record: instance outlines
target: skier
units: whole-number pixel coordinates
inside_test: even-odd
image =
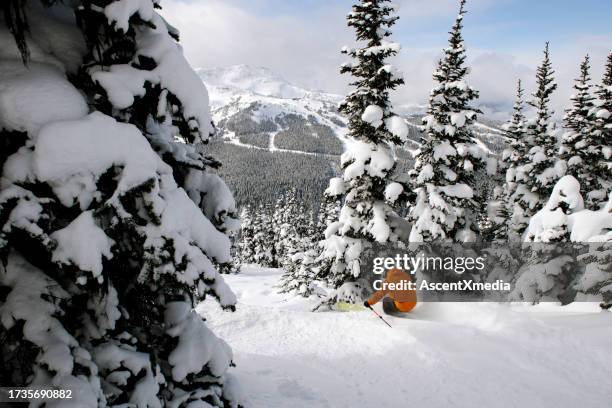
[[[417,301],[415,289],[408,289],[409,284],[412,280],[411,275],[399,269],[389,269],[387,273],[381,289],[372,294],[370,298],[363,303],[365,307],[370,308],[382,299],[383,301],[383,311],[387,314],[393,315],[394,314],[410,312],[416,305]]]

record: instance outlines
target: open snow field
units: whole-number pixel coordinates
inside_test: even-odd
[[[224,277],[238,297],[237,312],[221,312],[213,300],[202,303],[197,310],[209,320],[210,327],[232,346],[237,367],[231,370],[238,378],[252,408],[385,407],[429,407],[604,408],[612,406],[612,312],[602,312],[593,304],[575,304],[567,307],[545,304],[534,306],[482,303],[421,304],[406,318],[386,317],[393,328],[387,327],[368,310],[361,312],[310,312],[312,301],[287,297],[276,293],[275,284],[283,271],[246,266],[241,274]]]

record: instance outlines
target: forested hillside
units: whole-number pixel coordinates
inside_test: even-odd
[[[338,171],[340,156],[344,149],[346,119],[337,111],[341,96],[323,92],[304,89],[289,82],[268,68],[239,65],[226,68],[201,69],[196,70],[209,90],[213,118],[218,132],[203,149],[224,163],[220,171],[234,193],[239,206],[246,205],[272,204],[289,189],[297,188],[307,208],[317,209],[328,182]],[[396,150],[398,172],[406,172],[414,166],[413,154],[427,136],[423,130],[418,108],[400,110],[408,126],[407,143]],[[474,135],[483,146],[493,153],[498,154],[506,147],[506,140],[496,121],[481,118],[473,125]]]

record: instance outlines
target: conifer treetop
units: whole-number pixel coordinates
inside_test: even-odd
[[[599,99],[598,103],[601,105],[601,108],[605,109],[612,113],[612,53],[611,51],[607,58],[607,61],[603,77],[601,83],[597,87],[596,93]]]
[[[440,61],[439,68],[434,74],[434,78],[440,82],[446,81],[448,82],[460,80],[468,73],[469,69],[464,64],[466,57],[466,51],[464,45],[464,40],[462,35],[463,23],[463,19],[467,11],[465,8],[466,0],[461,0],[459,12],[450,32],[449,47],[444,49],[445,57]]]
[[[391,32],[384,27],[391,28],[400,17],[391,15],[395,12],[395,7],[391,4],[390,0],[367,0],[353,6],[352,12],[348,14],[347,18],[349,26],[355,28],[357,40],[363,41],[367,41],[369,47],[380,46],[385,38],[390,36]]]
[[[517,84],[516,99],[513,108],[513,112],[512,116],[510,120],[506,126],[506,136],[510,138],[514,141],[520,138],[524,132],[525,116],[523,112],[524,108],[524,90],[521,79],[517,79]]]
[[[523,112],[524,108],[524,91],[521,79],[517,79],[516,99],[513,108],[513,113],[511,118],[503,127],[505,131],[505,135],[510,141],[510,149],[506,149],[503,154],[503,160],[511,163],[510,168],[520,164],[525,160],[525,156],[527,149],[525,139],[526,118]]]
[[[612,52],[610,52],[607,58],[607,62],[605,72],[604,74],[602,83],[606,86],[612,86]]]
[[[537,119],[536,126],[543,134],[546,130],[546,126],[553,113],[549,108],[550,98],[553,92],[557,89],[557,85],[554,81],[554,72],[550,57],[549,42],[546,42],[544,52],[544,58],[536,73],[537,86],[536,91],[532,94],[533,99],[527,103],[537,110],[536,119]]]
[[[430,95],[427,115],[423,118],[424,128],[428,137],[423,139],[423,145],[416,156],[415,167],[411,172],[413,183],[418,194],[417,203],[410,214],[414,224],[410,237],[410,242],[430,241],[438,239],[447,239],[465,241],[474,239],[479,195],[475,188],[474,175],[484,170],[485,153],[474,141],[474,136],[470,126],[481,111],[469,104],[478,97],[478,91],[467,84],[466,77],[470,71],[466,63],[466,51],[461,31],[463,27],[463,18],[466,13],[465,1],[461,1],[458,15],[450,31],[449,43],[433,75],[436,84]]]
[[[580,65],[580,75],[575,81],[574,87],[575,93],[571,98],[572,104],[571,108],[567,109],[565,119],[566,127],[580,133],[584,130],[589,112],[593,104],[594,97],[591,92],[592,84],[591,86],[590,67],[590,59],[587,54]]]
[[[356,87],[340,105],[340,111],[349,117],[349,134],[359,140],[375,143],[387,142],[399,144],[404,136],[404,126],[399,126],[399,132],[387,119],[394,117],[389,100],[389,92],[405,82],[395,67],[389,64],[384,60],[397,54],[400,49],[400,44],[387,39],[391,34],[390,27],[394,25],[399,17],[393,15],[395,8],[391,5],[389,0],[364,0],[354,5],[351,13],[347,15],[348,26],[355,29],[357,40],[365,42],[364,46],[360,48],[343,47],[341,52],[351,57],[354,61],[342,64],[340,71],[343,74],[349,74],[356,79],[350,85]],[[369,107],[382,111],[382,118],[378,113],[373,120],[363,115]],[[377,132],[371,132],[371,127],[375,128]]]
[[[470,69],[466,64],[466,50],[462,33],[464,16],[467,12],[465,6],[466,0],[461,0],[460,9],[450,32],[449,45],[443,50],[444,55],[438,62],[437,68],[433,75],[434,80],[439,84],[432,90],[429,102],[428,116],[424,119],[430,137],[449,138],[458,141],[470,142],[469,137],[460,131],[474,121],[477,113],[482,113],[477,108],[469,106],[469,102],[478,98],[479,93],[465,82],[465,78],[469,73]]]

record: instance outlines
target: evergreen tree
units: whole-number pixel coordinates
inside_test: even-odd
[[[526,135],[526,120],[523,112],[524,106],[524,91],[521,80],[518,80],[516,100],[513,109],[513,114],[510,120],[504,127],[506,137],[509,141],[509,147],[502,152],[502,160],[505,171],[505,181],[503,191],[504,202],[501,210],[500,215],[503,220],[499,225],[495,236],[500,239],[514,237],[516,232],[509,227],[512,225],[520,225],[528,223],[528,220],[523,218],[522,207],[516,204],[516,195],[517,185],[522,183],[521,174],[516,171],[524,165],[527,155],[527,147],[525,139]]]
[[[220,274],[236,274],[240,272],[241,264],[239,253],[240,252],[239,245],[239,233],[235,232],[229,235],[230,243],[231,243],[230,250],[231,260],[227,262],[221,263],[217,263],[216,266]]]
[[[285,273],[281,277],[279,284],[279,293],[294,293],[304,297],[308,297],[315,293],[316,287],[314,283],[319,274],[320,268],[317,258],[318,254],[317,250],[312,248],[305,248],[305,251],[298,252],[290,256],[290,262],[288,262]]]
[[[559,244],[569,242],[571,235],[571,220],[572,215],[584,209],[583,199],[581,195],[579,182],[571,176],[567,175],[560,179],[556,184],[545,206],[532,217],[525,234],[525,241],[532,244],[524,246],[527,253],[525,264],[521,267],[516,276],[514,289],[510,294],[510,299],[536,303],[542,300],[559,300],[567,293],[576,277],[576,260],[573,248],[569,245]]]
[[[73,389],[70,405],[81,407],[120,406],[194,406],[237,407],[236,394],[227,371],[233,361],[229,346],[214,335],[193,307],[209,293],[225,308],[234,309],[235,298],[213,265],[230,261],[228,234],[236,229],[235,205],[227,188],[215,170],[220,163],[198,152],[195,143],[205,143],[213,132],[206,88],[184,58],[176,33],[155,10],[158,1],[107,0],[68,2],[43,0],[44,8],[38,2],[8,1],[20,17],[3,21],[15,34],[19,47],[0,36],[2,51],[0,72],[11,72],[15,105],[29,108],[12,117],[0,106],[1,173],[0,206],[0,384],[8,386]],[[26,23],[29,7],[37,7],[37,18]]]
[[[300,242],[302,237],[300,230],[303,224],[307,222],[303,207],[298,203],[298,191],[294,188],[289,190],[277,200],[274,216],[274,224],[275,234],[277,238],[274,243],[277,258],[279,266],[286,266],[290,261],[291,256],[300,250]]]
[[[255,234],[253,223],[253,217],[254,215],[250,206],[246,205],[242,210],[240,214],[241,226],[238,239],[239,243],[238,246],[238,256],[241,264],[247,264],[254,263],[254,258],[255,250],[253,238]]]
[[[563,134],[559,157],[566,162],[567,168],[566,174],[572,175],[580,182],[582,191],[588,197],[592,191],[597,189],[598,161],[599,155],[596,151],[596,139],[594,135],[594,117],[593,113],[594,97],[591,92],[589,59],[588,54],[580,65],[580,76],[576,80],[574,86],[575,94],[571,97],[572,104],[571,108],[567,110],[564,118],[565,126],[568,131]]]
[[[423,120],[427,137],[416,157],[415,167],[411,172],[418,195],[416,204],[411,211],[410,218],[414,223],[410,238],[411,242],[439,240],[473,241],[476,235],[479,204],[479,198],[474,187],[474,174],[484,167],[484,152],[475,144],[470,126],[480,111],[469,104],[478,97],[478,92],[466,84],[465,79],[470,69],[465,65],[466,53],[461,32],[465,13],[465,0],[461,0],[459,13],[450,33],[449,44],[433,75],[437,84],[430,94],[428,114]]]
[[[298,240],[294,246],[288,252],[290,256],[300,252],[304,252],[308,250],[313,250],[317,248],[318,240],[316,240],[316,231],[315,214],[311,211],[306,211],[305,206],[300,206],[299,210],[299,214],[296,218],[296,228]]]
[[[304,297],[310,296],[315,289],[313,282],[318,276],[320,271],[320,267],[318,258],[319,252],[317,245],[316,234],[316,226],[314,222],[314,214],[310,213],[305,220],[304,215],[296,217],[297,224],[296,227],[298,239],[295,243],[293,247],[288,248],[286,262],[284,262],[285,272],[281,278],[279,284],[280,292],[294,292]],[[302,211],[301,214],[307,214]]]
[[[602,309],[610,309],[612,305],[612,216],[612,194],[610,194],[608,202],[597,211],[587,210],[574,214],[571,224],[571,241],[580,243],[581,253],[577,258],[581,267],[572,289],[576,291],[575,300],[588,301],[598,300]]]
[[[590,154],[592,170],[596,180],[594,183],[593,190],[587,193],[587,202],[595,209],[605,205],[609,192],[612,191],[612,51],[608,56],[604,74],[601,84],[597,85],[596,94],[597,98],[594,102],[593,114],[595,118],[594,121],[592,135],[592,141],[588,149]]]
[[[312,217],[307,228],[307,232],[301,242],[301,251],[297,252],[291,257],[290,261],[286,266],[286,271],[279,284],[280,292],[294,292],[302,296],[307,297],[311,295],[315,289],[313,281],[322,279],[329,276],[329,273],[333,265],[333,259],[325,256],[322,252],[322,245],[325,241],[327,227],[337,220],[341,205],[340,201],[327,196],[325,202],[320,205],[316,224],[314,224],[314,217]]]
[[[521,244],[519,239],[510,228],[514,220],[521,215],[519,206],[514,203],[516,187],[522,181],[517,176],[517,169],[523,165],[526,155],[525,132],[524,99],[523,101],[524,92],[521,79],[517,81],[517,93],[512,116],[508,122],[503,127],[505,136],[508,141],[508,147],[503,150],[499,163],[499,170],[503,178],[502,187],[499,192],[499,208],[493,222],[493,233],[492,244],[485,249],[487,256],[487,264],[485,268],[487,272],[485,280],[489,282],[493,282],[499,279],[508,282],[513,280],[521,264]]]
[[[551,120],[553,112],[549,109],[550,97],[557,87],[554,81],[554,73],[550,59],[549,44],[545,44],[543,63],[537,68],[536,79],[536,90],[533,94],[533,99],[528,102],[535,110],[535,117],[528,121],[527,127],[525,164],[516,169],[516,180],[520,181],[516,188],[514,202],[517,216],[513,217],[512,231],[521,236],[527,227],[528,220],[540,209],[544,206],[562,170],[554,167],[557,156],[557,140],[555,123]]]
[[[337,222],[333,223],[327,238],[323,243],[323,256],[331,260],[332,264],[328,278],[330,283],[336,287],[359,278],[363,252],[368,250],[372,242],[386,242],[397,238],[394,229],[389,223],[389,216],[392,212],[391,202],[398,198],[403,190],[403,185],[390,181],[395,164],[392,148],[407,136],[407,127],[403,119],[393,115],[388,93],[404,82],[393,67],[386,63],[386,59],[395,55],[400,48],[398,44],[386,40],[391,34],[390,27],[394,25],[398,17],[393,16],[394,9],[388,0],[364,0],[354,6],[347,18],[349,26],[355,29],[357,40],[364,43],[363,48],[351,49],[344,47],[342,52],[356,60],[342,65],[341,72],[352,75],[356,79],[352,84],[355,88],[340,105],[340,111],[348,117],[347,151],[341,156],[342,177],[331,179],[327,193],[335,197],[344,196],[344,203]]]
[[[588,244],[588,252],[578,257],[578,260],[586,264],[584,272],[580,276],[573,287],[579,294],[601,296],[601,309],[610,309],[612,306],[612,235],[601,236],[602,243],[593,241]]]
[[[253,263],[264,267],[277,268],[279,265],[275,243],[277,239],[277,235],[274,228],[273,217],[273,212],[262,204],[258,209],[252,220],[253,238],[252,237],[253,255]]]
[[[317,221],[315,235],[315,241],[317,242],[321,241],[325,239],[325,231],[329,225],[331,225],[334,221],[338,219],[340,209],[342,206],[340,200],[326,196],[324,202],[320,205],[317,217]]]

